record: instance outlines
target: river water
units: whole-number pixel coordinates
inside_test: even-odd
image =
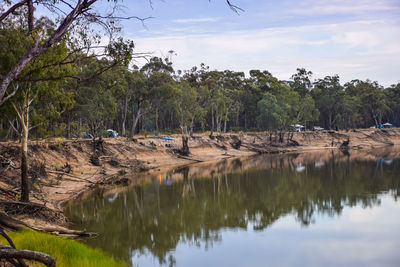
[[[133,266],[335,266],[400,266],[400,204],[398,200],[400,193],[400,150],[391,148],[346,153],[333,151],[281,155],[269,155],[221,161],[211,164],[197,164],[159,173],[135,176],[135,184],[124,187],[97,188],[68,203],[64,211],[77,228],[100,233],[100,237],[84,240],[89,246],[101,249],[110,255]]]

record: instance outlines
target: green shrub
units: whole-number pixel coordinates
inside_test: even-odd
[[[233,126],[235,127],[231,127],[231,131],[237,133],[241,131],[242,131],[242,128],[240,127]]]
[[[180,134],[181,132],[182,131],[178,128],[174,129],[167,128],[163,130],[162,133],[163,135],[167,135]]]

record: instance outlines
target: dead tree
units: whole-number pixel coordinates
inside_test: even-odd
[[[185,156],[188,156],[189,154],[189,148],[188,144],[189,136],[187,128],[187,126],[181,126],[182,136],[182,145],[181,154]]]

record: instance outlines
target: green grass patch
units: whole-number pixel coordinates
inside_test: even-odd
[[[105,266],[109,267],[118,266],[128,266],[113,259],[100,250],[91,248],[77,241],[57,236],[25,229],[9,233],[10,238],[12,239],[17,249],[26,249],[45,253],[56,259],[57,267],[68,266],[78,266],[82,267],[89,266]],[[8,245],[8,242],[2,237],[0,237],[0,243]]]

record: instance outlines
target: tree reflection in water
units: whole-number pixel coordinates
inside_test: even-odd
[[[242,160],[236,159],[198,167],[197,171],[201,170],[206,173],[194,174],[192,167],[184,167],[162,175],[153,177],[150,182],[121,189],[116,192],[107,188],[99,188],[91,193],[85,200],[75,199],[66,208],[66,213],[77,227],[101,233],[99,238],[87,240],[89,245],[103,249],[115,257],[129,262],[133,254],[150,253],[162,263],[174,264],[173,251],[179,243],[208,248],[221,240],[221,229],[247,230],[250,225],[257,231],[262,231],[281,217],[292,214],[303,227],[312,223],[316,215],[325,214],[332,216],[340,215],[345,206],[352,207],[358,205],[369,207],[380,204],[379,196],[383,192],[389,192],[396,200],[400,191],[400,159],[377,157],[366,160],[334,152],[306,160],[302,154],[279,156],[262,156]],[[302,167],[299,172],[299,163]]]

